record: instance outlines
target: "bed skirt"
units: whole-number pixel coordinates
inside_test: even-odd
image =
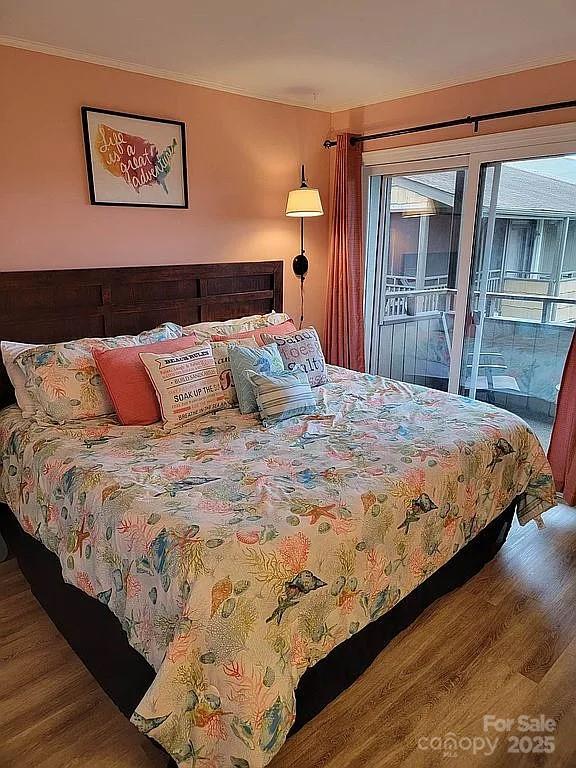
[[[0,521],[11,552],[15,554],[33,593],[52,621],[103,689],[122,712],[129,718],[154,678],[155,672],[142,656],[130,646],[119,622],[106,606],[63,581],[58,559],[37,540],[24,532],[8,508],[0,504]],[[296,692],[297,717],[290,734],[294,733],[311,720],[331,701],[350,686],[370,665],[376,657],[395,636],[407,627],[436,599],[465,583],[496,555],[508,536],[515,508],[514,502],[442,567],[383,616],[332,650],[328,656],[306,671],[301,679]]]

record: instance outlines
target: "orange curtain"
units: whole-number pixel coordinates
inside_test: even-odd
[[[556,486],[558,491],[563,492],[564,498],[569,505],[576,506],[576,334],[575,332],[569,350],[564,370],[557,403],[556,414],[548,456],[551,465]]]
[[[365,370],[364,351],[363,282],[364,273],[362,236],[362,223],[361,144],[350,145],[350,134],[342,134],[337,137],[335,168],[333,180],[331,234],[329,261],[326,327],[326,355],[329,363],[360,371]]]

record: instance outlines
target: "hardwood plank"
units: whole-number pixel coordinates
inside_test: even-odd
[[[289,741],[270,764],[274,768],[432,768],[454,764],[460,768],[567,767],[576,764],[576,510],[560,506],[546,515],[546,529],[516,526],[500,554],[466,585],[437,601],[409,628],[394,639],[359,680]],[[14,560],[0,564],[0,661],[2,692],[0,699],[0,765],[4,768],[162,768],[167,759],[116,710],[37,604]],[[506,735],[499,734],[499,743],[491,755],[461,751],[451,760],[438,750],[422,749],[427,739],[453,732],[459,738],[485,736],[483,719],[488,713],[506,719],[543,714],[557,721],[553,754],[510,754]]]

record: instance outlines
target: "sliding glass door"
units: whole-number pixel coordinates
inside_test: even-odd
[[[562,372],[576,322],[576,155],[482,164],[474,246],[460,375],[460,392],[471,397],[486,400],[519,414],[529,422],[544,444],[548,444]]]
[[[542,145],[542,152],[523,148],[511,153],[501,150],[369,167],[366,177],[366,282],[365,300],[367,369],[373,373],[489,401],[514,412],[529,422],[544,446],[548,444],[563,367],[576,322],[576,154],[546,152],[550,145]]]
[[[453,323],[453,299],[456,289],[460,227],[465,170],[461,168],[448,169],[391,175],[373,174],[369,180],[366,299],[367,337],[367,361],[371,372],[399,380],[448,390],[451,338]]]

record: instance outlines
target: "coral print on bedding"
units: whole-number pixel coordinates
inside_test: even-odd
[[[263,768],[280,748],[295,718],[294,691],[304,671],[370,622],[378,619],[433,573],[518,497],[521,524],[556,504],[550,468],[537,439],[521,418],[485,403],[328,366],[329,382],[315,391],[321,412],[293,418],[265,429],[256,418],[231,409],[200,417],[170,435],[157,426],[123,428],[105,419],[48,428],[21,417],[16,405],[0,412],[1,488],[22,526],[59,556],[65,579],[104,603],[118,616],[130,642],[158,672],[131,721],[163,746],[182,768]]]

